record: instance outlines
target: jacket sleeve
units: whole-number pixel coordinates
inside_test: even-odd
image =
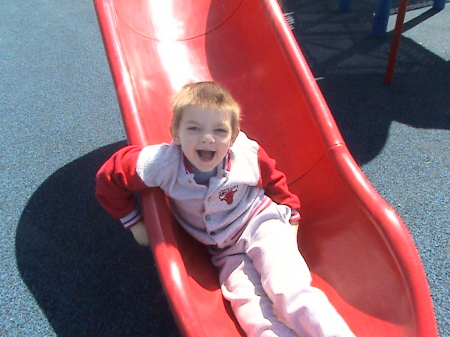
[[[140,146],[127,146],[118,151],[104,163],[97,173],[96,178],[96,189],[95,193],[98,200],[105,210],[116,219],[120,219],[124,226],[128,228],[137,223],[142,217],[138,209],[137,202],[133,192],[143,190],[147,187],[138,175],[136,171],[136,166],[139,155],[142,149]]]
[[[261,147],[259,147],[258,154],[258,159],[261,177],[260,178],[259,185],[264,189],[266,194],[275,202],[282,205],[285,205],[291,208],[291,221],[296,221],[300,220],[300,215],[299,211],[300,205],[300,201],[298,197],[289,190],[286,177],[284,173],[276,169],[276,162],[273,158],[269,157],[265,150]]]

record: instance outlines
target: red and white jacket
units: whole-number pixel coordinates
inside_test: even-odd
[[[217,166],[217,174],[209,180],[209,186],[197,184],[194,180],[194,174],[188,165],[180,147],[173,143],[148,146],[128,146],[115,153],[100,169],[97,174],[96,196],[104,208],[114,217],[121,220],[125,227],[129,228],[141,219],[133,192],[142,190],[148,187],[160,187],[168,195],[172,209],[178,221],[192,236],[204,244],[222,247],[236,240],[254,216],[265,210],[273,202],[291,208],[291,221],[301,219],[298,211],[300,204],[298,197],[289,191],[284,174],[275,168],[275,161],[254,141],[250,139],[241,131],[221,165]]]

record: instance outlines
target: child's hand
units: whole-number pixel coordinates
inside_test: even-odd
[[[294,234],[294,236],[297,240],[298,234],[299,221],[292,221],[291,223],[290,221],[291,228]]]
[[[132,227],[130,229],[135,239],[139,245],[144,246],[149,246],[149,242],[146,227],[144,222],[140,221]]]

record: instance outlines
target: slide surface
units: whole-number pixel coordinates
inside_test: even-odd
[[[421,262],[413,242],[403,222],[371,186],[349,153],[307,64],[275,0],[94,0],[128,139],[131,144],[151,144],[171,141],[169,126],[171,119],[169,98],[187,82],[214,80],[227,86],[243,108],[244,117],[242,129],[252,138],[257,139],[270,155],[277,160],[278,168],[286,173],[291,190],[298,194],[302,202],[302,220],[298,238],[299,246],[313,273],[313,283],[325,292],[357,336],[422,337],[438,336],[428,285]],[[150,189],[142,194],[144,214],[155,260],[165,292],[182,336],[243,336],[228,305],[222,298],[215,270],[211,264],[206,249],[189,237],[177,224],[170,212],[164,195],[159,189]]]

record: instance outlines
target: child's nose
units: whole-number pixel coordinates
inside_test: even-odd
[[[210,144],[214,142],[214,138],[212,134],[208,132],[203,133],[202,142],[206,144]]]

